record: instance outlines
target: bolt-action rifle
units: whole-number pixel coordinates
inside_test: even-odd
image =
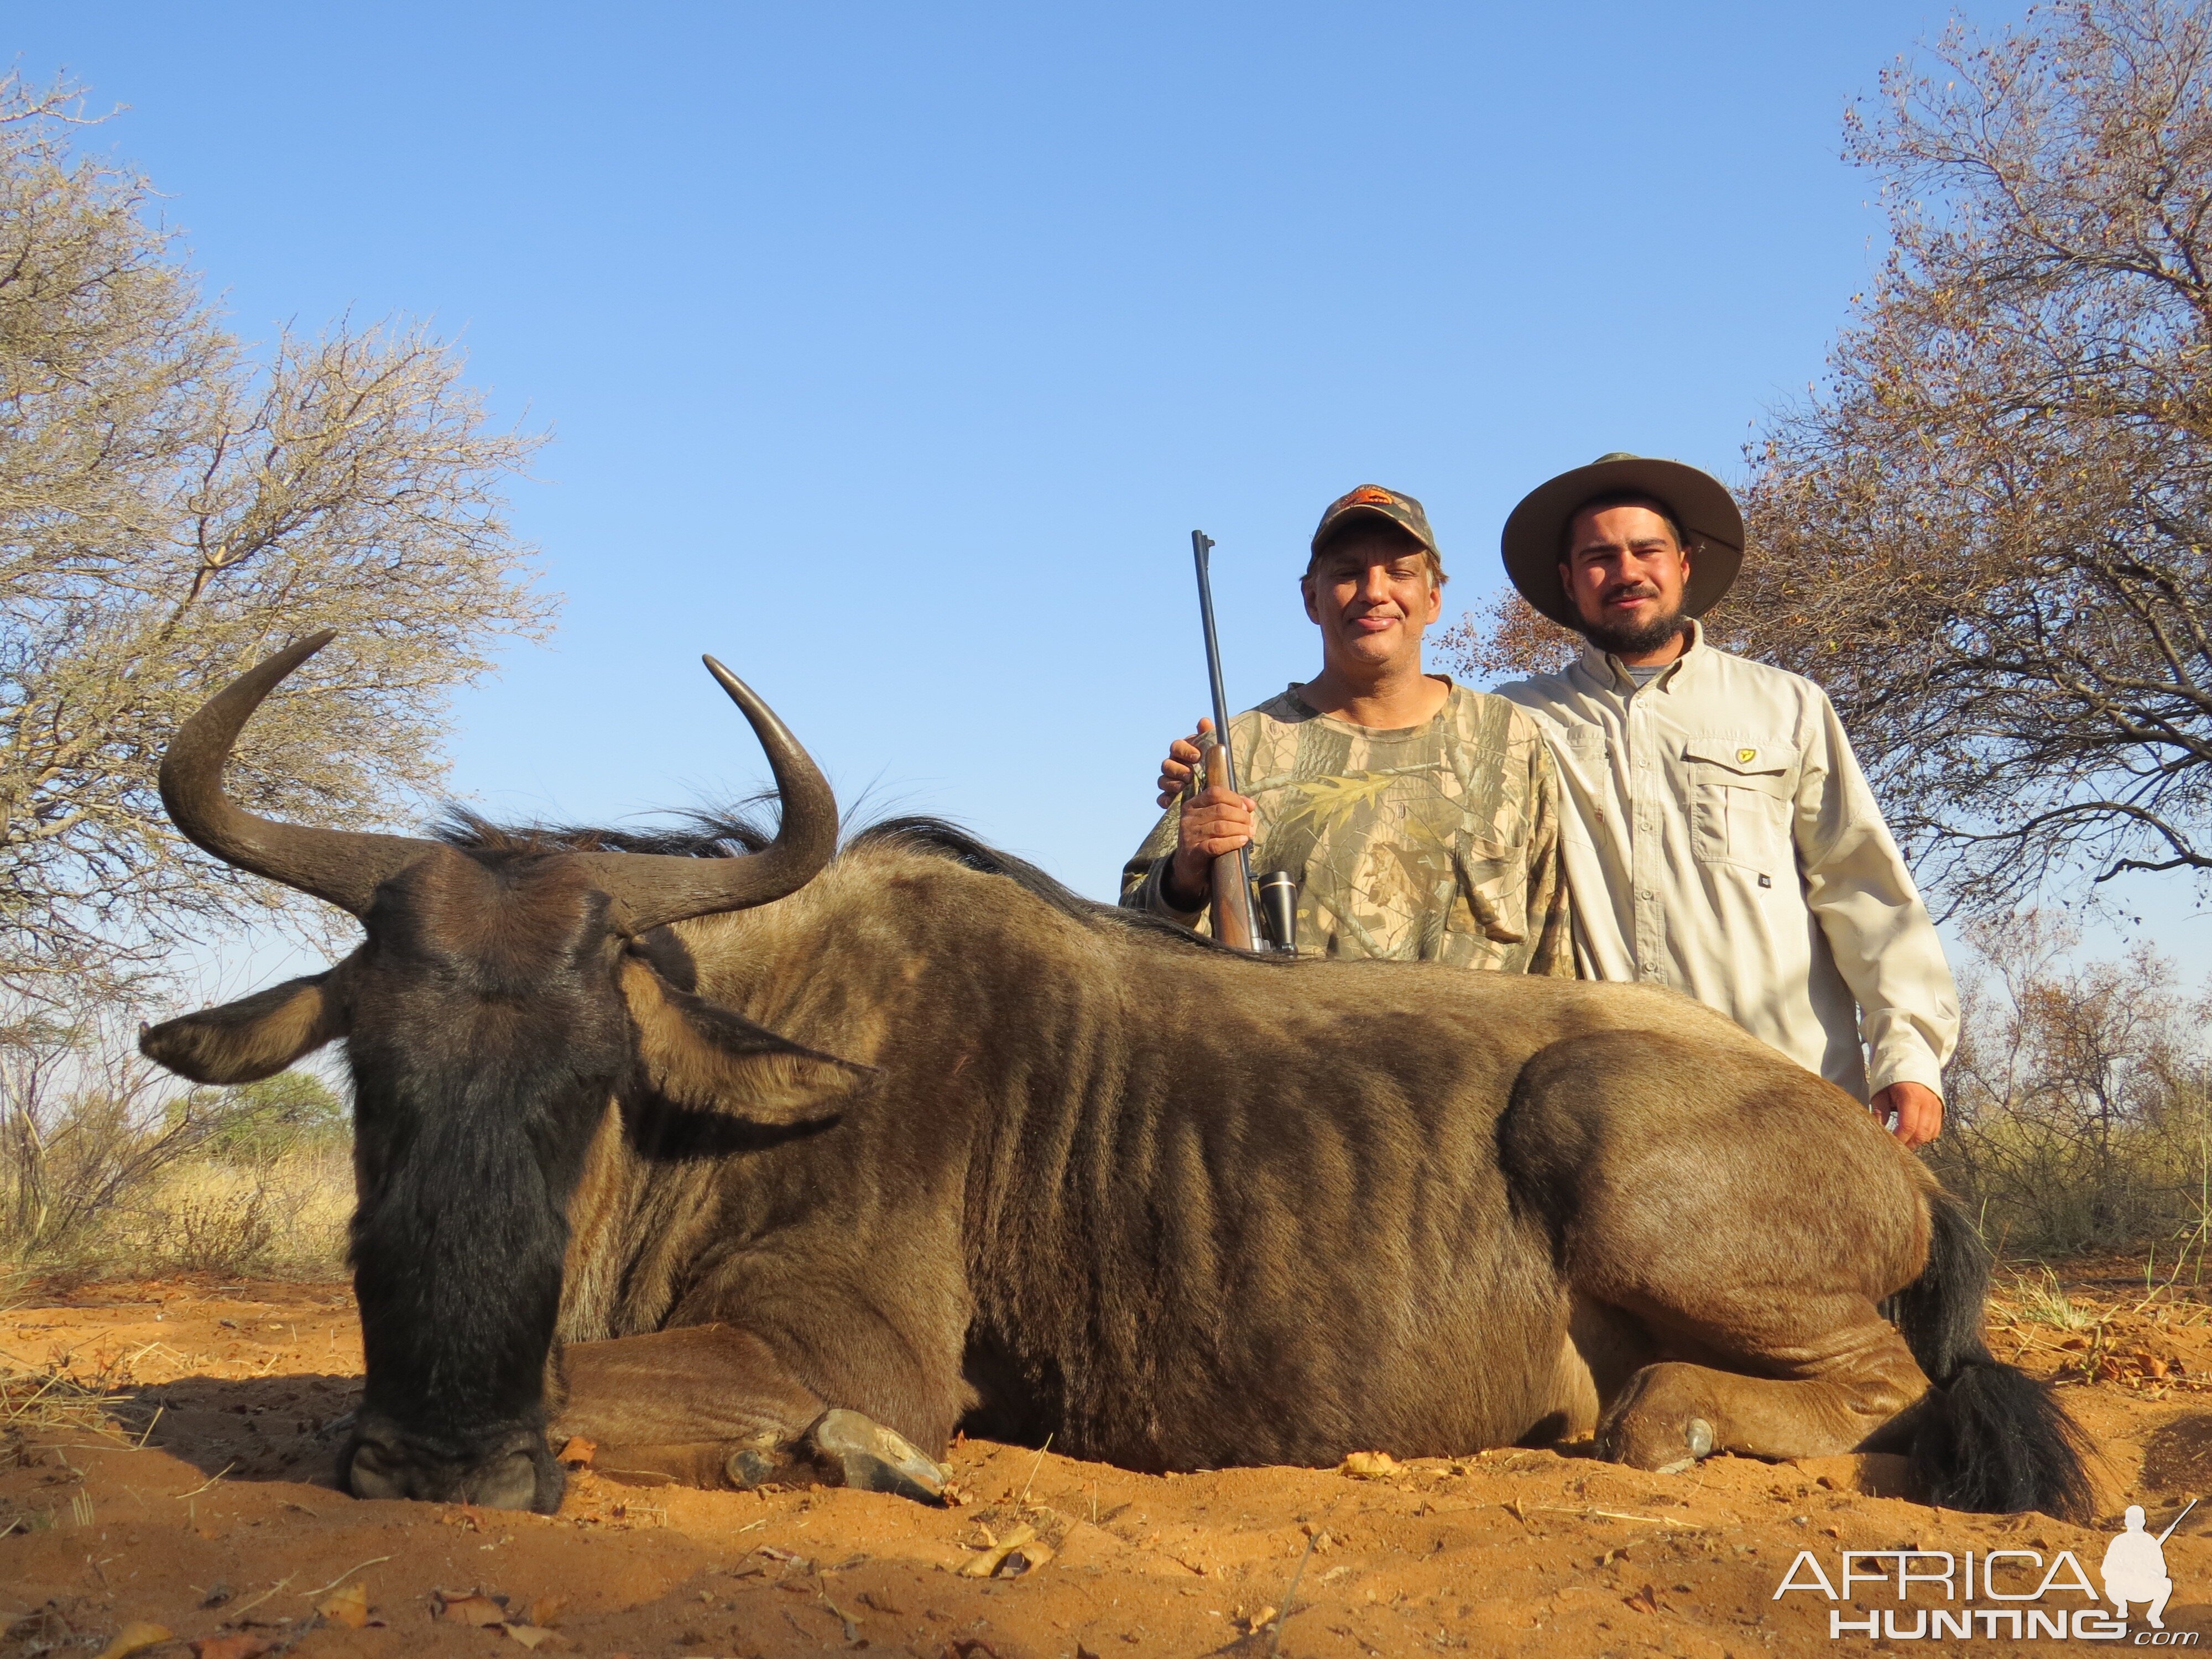
[[[1213,935],[1221,942],[1242,950],[1295,950],[1295,881],[1286,872],[1270,872],[1263,879],[1266,931],[1255,924],[1255,902],[1248,844],[1214,859],[1210,877]],[[1192,538],[1213,713],[1214,738],[1203,750],[1206,784],[1231,793],[1238,791],[1228,713],[1210,586],[1209,554],[1215,543],[1200,531],[1193,530]]]

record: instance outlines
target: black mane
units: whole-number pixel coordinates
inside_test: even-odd
[[[585,852],[624,852],[699,858],[738,857],[761,851],[774,839],[774,825],[761,822],[760,807],[773,805],[773,798],[727,808],[689,810],[672,826],[636,830],[541,823],[499,825],[462,806],[449,806],[430,833],[459,850],[500,856]],[[847,838],[842,852],[881,846],[943,857],[975,872],[1005,878],[1062,915],[1092,927],[1125,927],[1203,948],[1221,948],[1213,940],[1166,920],[1085,897],[1029,861],[995,849],[949,821],[927,816],[903,816],[870,824]]]
[[[435,838],[461,851],[501,855],[524,855],[582,852],[618,852],[705,858],[736,857],[762,850],[772,842],[775,830],[746,813],[744,807],[685,811],[672,826],[634,830],[534,823],[512,825],[497,824],[464,807],[450,805],[430,831]]]

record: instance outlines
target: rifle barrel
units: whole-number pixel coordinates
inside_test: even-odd
[[[1209,553],[1215,544],[1200,531],[1193,530],[1192,539],[1213,712],[1216,744],[1206,760],[1206,781],[1235,793],[1238,788],[1210,583]],[[1255,922],[1249,845],[1216,860],[1212,882],[1215,935],[1223,942],[1244,950],[1256,949],[1259,933]]]

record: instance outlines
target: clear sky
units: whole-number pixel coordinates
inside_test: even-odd
[[[553,432],[514,515],[568,605],[549,648],[522,647],[458,707],[455,783],[495,812],[597,821],[748,790],[765,769],[696,657],[713,650],[775,702],[850,802],[946,814],[1100,896],[1149,824],[1158,755],[1206,706],[1187,534],[1211,532],[1231,699],[1244,707],[1318,665],[1294,585],[1320,507],[1370,479],[1424,498],[1453,572],[1448,615],[1492,589],[1504,514],[1545,476],[1613,448],[1677,456],[1732,477],[1762,413],[1802,392],[1881,252],[1875,184],[1838,159],[1844,108],[1948,14],[1919,3],[1307,6],[111,5],[12,9],[6,32],[27,74],[67,70],[125,113],[87,137],[144,166],[243,334],[334,317],[426,316],[462,339],[502,416]],[[2203,908],[2180,882],[2139,886],[2137,908],[2175,918]],[[2187,956],[2201,921],[2164,932]]]

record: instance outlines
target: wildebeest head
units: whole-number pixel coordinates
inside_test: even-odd
[[[545,1443],[544,1371],[561,1296],[567,1203],[609,1103],[643,1089],[679,1104],[782,1126],[823,1116],[852,1069],[707,1002],[657,966],[675,921],[763,904],[795,891],[823,868],[835,848],[837,814],[829,784],[772,710],[711,657],[707,665],[749,720],[769,757],[783,805],[775,842],[745,857],[694,858],[517,842],[481,847],[277,823],[242,811],[223,794],[221,774],[240,730],[271,688],[332,637],[325,632],[275,655],[231,684],[183,725],[164,758],[160,781],[166,810],[185,836],[226,862],[340,905],[362,921],[365,941],[334,969],[151,1028],[140,1041],[149,1056],[198,1082],[234,1085],[273,1074],[328,1041],[343,1037],[355,1087],[357,1204],[350,1242],[368,1366],[364,1399],[339,1474],[355,1493],[552,1510],[562,1477]]]

